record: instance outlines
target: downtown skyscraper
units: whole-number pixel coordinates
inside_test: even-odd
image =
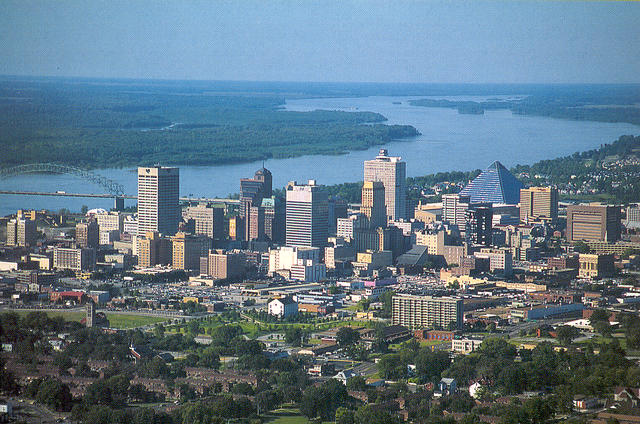
[[[299,185],[295,182],[290,182],[286,188],[286,245],[291,246],[323,247],[327,244],[328,230],[328,195],[320,186],[316,185],[315,180],[309,180],[308,185]]]
[[[401,219],[406,217],[406,163],[401,160],[401,157],[389,157],[387,149],[380,149],[379,154],[374,160],[369,160],[364,162],[364,181],[379,181],[384,184],[386,213],[391,220]]]
[[[165,235],[174,235],[177,231],[181,216],[179,202],[179,168],[169,167],[153,166],[155,167],[138,167],[138,234],[144,235],[148,232],[156,231]]]

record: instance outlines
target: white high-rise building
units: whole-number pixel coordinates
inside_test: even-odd
[[[373,160],[364,161],[364,181],[379,181],[383,183],[385,192],[385,203],[388,217],[392,220],[406,218],[406,163],[401,160],[401,157],[389,157],[386,149],[381,149],[378,156]]]
[[[166,235],[172,235],[176,233],[180,219],[179,192],[179,168],[169,167],[153,166],[155,167],[138,167],[138,234],[156,231]]]
[[[309,180],[309,184],[305,185],[299,185],[294,182],[290,182],[286,188],[286,245],[291,246],[308,246],[323,247],[327,244],[328,232],[328,195],[320,186],[316,185],[315,180]]]

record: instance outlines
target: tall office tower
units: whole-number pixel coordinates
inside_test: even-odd
[[[412,329],[435,328],[446,329],[452,324],[459,329],[463,327],[463,300],[449,297],[439,297],[408,295],[398,295],[392,297],[392,323],[395,325],[402,325]]]
[[[443,205],[442,216],[442,220],[448,222],[453,225],[457,225],[460,231],[464,233],[466,221],[466,211],[469,207],[470,201],[470,196],[457,194],[444,194],[442,197]]]
[[[387,222],[385,202],[385,191],[384,184],[379,181],[365,181],[363,185],[361,201],[361,212],[369,219],[371,228],[382,227],[386,227]]]
[[[180,219],[179,192],[179,168],[156,166],[152,167],[138,167],[138,234],[145,234],[150,231],[156,231],[166,235],[172,235],[177,232]]]
[[[172,251],[172,266],[174,269],[187,270],[198,270],[200,267],[200,258],[207,255],[211,246],[211,238],[204,236],[197,236],[180,232],[171,237]]]
[[[99,245],[100,237],[100,233],[98,224],[95,220],[91,220],[87,222],[83,222],[76,224],[76,243],[79,247],[86,248],[97,248]]]
[[[261,208],[264,209],[264,233],[265,239],[274,243],[284,243],[285,225],[285,210],[283,202],[274,196],[262,200]]]
[[[221,239],[224,235],[224,208],[215,207],[210,204],[201,203],[196,206],[188,206],[183,213],[183,219],[188,220],[193,219],[195,223],[195,234],[207,236],[212,239]]]
[[[36,221],[34,220],[18,218],[8,221],[7,226],[7,237],[6,244],[10,246],[35,246],[37,239],[37,232]]]
[[[527,224],[534,222],[545,221],[556,222],[558,214],[558,189],[550,187],[533,187],[520,190],[520,222]]]
[[[255,205],[259,206],[263,198],[267,198],[272,196],[272,173],[264,167],[255,172],[254,178],[243,178],[240,182],[240,217],[245,218],[248,214],[249,208]]]
[[[265,209],[260,206],[251,206],[248,214],[247,225],[246,225],[248,233],[246,238],[248,242],[249,241],[257,240],[258,241],[265,241],[266,236],[265,231]]]
[[[162,236],[157,232],[147,232],[144,237],[138,237],[137,241],[138,265],[144,267],[152,267],[156,265],[169,265],[172,261],[172,250],[171,239]]]
[[[492,225],[493,211],[490,203],[478,203],[476,204],[471,204],[466,212],[466,219],[465,238],[468,244],[490,246],[492,242]]]
[[[387,217],[393,220],[401,219],[406,217],[406,163],[402,161],[400,157],[389,157],[386,149],[380,149],[379,154],[375,160],[364,161],[364,181],[379,181],[383,183],[385,192],[385,201]]]
[[[295,182],[290,182],[286,188],[286,244],[289,246],[308,246],[323,247],[327,244],[328,230],[328,198],[327,194],[320,186],[316,185],[315,180],[309,180],[308,185],[299,185]]]
[[[572,242],[583,240],[586,241],[602,241],[612,243],[620,240],[621,230],[621,218],[620,207],[607,205],[572,205],[567,207],[567,241]]]
[[[348,214],[348,205],[346,201],[340,197],[336,196],[330,196],[328,202],[328,216],[329,234],[335,234],[337,230],[337,220],[341,218],[347,218]]]

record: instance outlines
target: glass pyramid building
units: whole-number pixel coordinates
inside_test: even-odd
[[[498,161],[495,161],[486,169],[465,187],[460,193],[460,195],[469,195],[471,203],[485,202],[489,202],[501,204],[517,204],[520,200],[520,189],[524,188],[523,184],[508,170]]]

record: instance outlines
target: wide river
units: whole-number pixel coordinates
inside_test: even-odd
[[[508,167],[518,164],[530,164],[543,159],[549,159],[599,147],[601,144],[614,142],[622,134],[640,135],[640,127],[629,124],[563,120],[531,116],[514,115],[508,110],[486,111],[484,115],[459,115],[455,109],[417,107],[408,105],[408,100],[418,97],[366,97],[362,98],[333,98],[288,100],[286,110],[305,111],[320,109],[379,112],[388,118],[388,124],[406,124],[415,126],[423,135],[404,141],[393,142],[384,146],[392,156],[400,156],[407,162],[407,176],[417,176],[441,171],[470,170],[487,167],[493,160],[498,160]],[[304,181],[313,178],[323,185],[362,180],[364,160],[374,158],[381,145],[364,151],[355,151],[341,156],[306,156],[288,159],[274,159],[266,161],[265,165],[273,173],[274,187],[283,187],[290,180]],[[240,178],[252,176],[262,162],[217,166],[180,166],[181,196],[222,197],[238,191]],[[61,190],[71,193],[103,193],[101,188],[71,175],[24,175],[0,181],[0,190],[20,190],[53,192]],[[105,199],[4,195],[0,195],[0,216],[8,215],[20,208],[58,210],[62,208],[78,211],[82,206],[112,208],[112,201]],[[128,194],[136,194],[136,174],[134,169],[103,169],[94,171],[124,185]],[[460,96],[450,97],[437,96],[454,100],[481,100],[487,97]]]

